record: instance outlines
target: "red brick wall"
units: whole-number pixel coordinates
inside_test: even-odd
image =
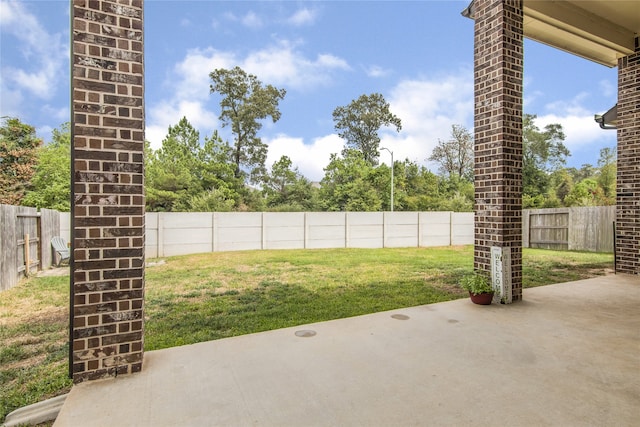
[[[72,11],[73,32],[72,63],[73,145],[72,180],[73,184],[72,207],[73,245],[71,321],[71,372],[75,382],[135,372],[141,370],[143,354],[144,258],[144,181],[143,158],[144,141],[143,28],[143,0],[74,0]]]
[[[474,56],[475,112],[475,238],[474,269],[490,272],[490,250],[492,246],[510,248],[512,293],[514,301],[520,300],[522,295],[522,90],[523,68],[523,21],[522,0],[475,0],[474,5],[475,25]]]
[[[617,138],[618,142],[617,181],[616,240],[616,264],[617,272],[633,274],[640,274],[640,51],[619,60],[618,65],[618,121]]]

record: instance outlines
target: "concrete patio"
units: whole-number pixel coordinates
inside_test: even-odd
[[[466,299],[296,327],[145,353],[143,372],[134,375],[81,384],[73,387],[54,426],[381,426],[437,425],[520,426],[631,426],[640,424],[640,276],[614,275],[524,290],[524,301],[509,305],[476,306]]]

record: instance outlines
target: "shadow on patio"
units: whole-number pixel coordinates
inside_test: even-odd
[[[640,277],[617,275],[524,290],[524,301],[508,306],[476,306],[467,299],[391,311],[161,350],[146,353],[143,372],[134,375],[78,385],[72,389],[54,426],[233,426],[256,425],[268,426],[519,425],[637,425],[640,413]]]

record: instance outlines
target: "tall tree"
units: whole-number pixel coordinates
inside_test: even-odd
[[[434,207],[439,197],[438,184],[438,177],[426,168],[420,165],[416,162],[405,158],[404,162],[396,162],[395,169],[395,208],[398,210],[413,211],[428,210],[434,210]]]
[[[218,190],[226,192],[231,195],[236,200],[238,200],[238,194],[244,185],[243,180],[235,177],[235,167],[232,159],[233,155],[233,149],[226,140],[224,142],[215,129],[213,133],[210,137],[205,137],[204,144],[201,146],[197,156],[199,163],[199,169],[197,173],[198,178],[201,182],[203,187],[206,191],[214,190]]]
[[[394,126],[398,133],[401,129],[401,120],[389,111],[389,105],[381,94],[374,93],[369,95],[363,95],[346,106],[337,107],[333,112],[333,118],[338,135],[345,140],[345,150],[354,149],[360,150],[365,161],[374,167],[378,163],[380,139],[379,131],[382,126]]]
[[[267,178],[263,186],[263,194],[265,195],[267,207],[280,210],[296,211],[313,210],[316,206],[316,201],[315,190],[312,186],[310,181],[300,174],[297,167],[293,168],[291,160],[288,156],[282,156],[279,160],[274,163],[271,169],[271,173]]]
[[[562,168],[554,172],[551,176],[551,181],[553,189],[555,189],[555,197],[559,202],[564,203],[565,198],[572,190],[574,186],[574,180],[572,175],[567,168]]]
[[[570,153],[563,143],[565,136],[561,124],[550,124],[545,126],[544,130],[540,130],[535,123],[536,115],[525,114],[523,120],[523,193],[528,196],[528,200],[542,200],[549,191],[551,182],[551,174],[564,166]],[[523,206],[527,207],[539,207],[537,206]],[[543,196],[542,198],[536,196]]]
[[[597,168],[592,165],[587,163],[582,165],[580,169],[573,167],[566,168],[568,172],[572,177],[573,181],[576,183],[588,178],[592,178],[596,176],[597,172]]]
[[[431,155],[428,160],[438,163],[439,167],[439,171],[443,176],[457,180],[465,180],[469,182],[473,182],[474,152],[473,154],[474,147],[473,138],[471,134],[467,129],[460,125],[452,124],[451,137],[448,141],[439,140]]]
[[[266,173],[265,163],[267,152],[267,147],[257,135],[262,126],[260,120],[270,117],[275,124],[281,116],[278,106],[280,101],[284,98],[286,91],[270,85],[264,86],[253,74],[248,74],[238,66],[231,69],[216,69],[209,74],[212,83],[209,88],[211,93],[219,93],[222,98],[220,105],[222,110],[219,118],[224,126],[230,126],[235,138],[234,147],[235,177],[239,178],[243,175],[242,168],[245,167],[249,169],[249,175],[252,182],[260,182]]]
[[[373,184],[371,178],[374,173],[374,169],[364,158],[362,152],[354,149],[343,151],[343,158],[332,153],[329,164],[325,169],[325,175],[321,182],[320,197],[323,208],[327,211],[381,211],[382,203],[378,190]]]
[[[31,185],[31,180],[35,172],[37,161],[37,151],[43,141],[36,136],[35,128],[22,122],[16,118],[5,118],[3,124],[0,128],[0,203],[18,205]]]
[[[607,206],[615,204],[616,190],[617,160],[617,153],[616,148],[606,147],[600,150],[600,157],[598,161],[599,169],[597,179],[598,185],[602,188],[606,201]]]
[[[23,205],[56,210],[66,212],[70,211],[71,154],[70,131],[70,123],[66,122],[52,132],[52,141],[38,149],[38,160],[32,180],[32,189],[27,191],[22,201]]]
[[[176,126],[169,126],[167,135],[162,142],[161,148],[155,152],[148,150],[147,154],[146,179],[146,186],[147,208],[152,211],[164,211],[185,210],[185,205],[190,197],[200,193],[203,189],[201,180],[197,175],[201,165],[198,160],[199,144],[199,133],[184,116]]]

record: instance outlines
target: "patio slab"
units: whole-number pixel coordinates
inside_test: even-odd
[[[613,275],[524,290],[524,301],[508,305],[475,306],[467,299],[390,311],[161,350],[146,352],[142,373],[82,384],[73,387],[54,426],[401,426],[422,425],[491,426],[498,425],[525,426],[639,425],[640,413],[640,276]]]

